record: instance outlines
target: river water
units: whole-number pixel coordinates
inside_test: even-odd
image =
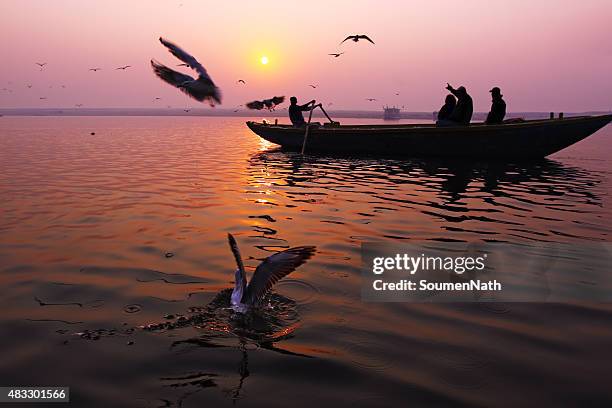
[[[611,404],[612,306],[598,303],[531,304],[527,303],[456,304],[366,303],[360,299],[360,244],[371,239],[404,242],[486,241],[533,245],[549,242],[607,242],[610,237],[611,145],[612,127],[606,127],[592,137],[539,163],[518,164],[312,156],[283,152],[249,132],[241,118],[204,117],[4,117],[0,119],[0,335],[0,385],[70,386],[73,406],[275,406],[281,402],[295,406],[420,406],[473,405],[486,406]],[[317,245],[317,253],[310,261],[276,285],[269,312],[257,322],[238,321],[228,310],[207,305],[223,290],[233,286],[234,261],[227,244],[228,231],[236,237],[250,274],[264,257],[291,246]]]

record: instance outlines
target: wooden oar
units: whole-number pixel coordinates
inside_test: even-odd
[[[325,115],[329,121],[329,122],[333,124],[334,122],[331,118],[327,113],[323,107],[321,103],[320,106],[319,106],[322,111]]]
[[[304,137],[303,144],[301,152],[302,156],[304,154],[310,127],[312,116],[313,111],[316,104],[316,101],[313,105],[312,109],[310,110],[308,122],[307,123],[305,132]]]

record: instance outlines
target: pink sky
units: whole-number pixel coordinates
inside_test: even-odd
[[[80,102],[87,107],[181,107],[204,106],[155,78],[148,63],[152,57],[172,67],[179,62],[156,40],[161,35],[175,42],[198,58],[223,92],[223,108],[232,108],[247,101],[281,95],[332,102],[337,109],[380,109],[382,104],[395,104],[411,111],[435,111],[443,102],[446,81],[456,86],[465,85],[475,101],[475,110],[487,110],[490,104],[488,89],[500,85],[511,111],[563,111],[606,110],[612,109],[612,0],[466,1],[217,1],[173,0],[153,1],[3,0],[0,15],[3,57],[0,66],[0,87],[13,91],[0,90],[0,107],[71,107]],[[377,44],[347,42],[337,45],[347,34],[367,33]],[[326,54],[339,51],[347,52],[336,60]],[[49,63],[41,73],[34,62]],[[271,62],[264,66],[258,61],[265,54]],[[120,72],[114,68],[128,64],[134,67]],[[247,81],[247,86],[235,84],[239,78]],[[87,71],[90,67],[102,67],[100,72]],[[364,98],[376,98],[378,102],[368,102]]]

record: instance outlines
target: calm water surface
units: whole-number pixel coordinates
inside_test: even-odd
[[[75,406],[256,406],[283,401],[299,407],[350,403],[355,406],[537,405],[611,404],[612,306],[601,304],[375,304],[360,302],[360,243],[365,240],[489,241],[519,243],[609,241],[612,127],[546,161],[528,165],[388,159],[309,157],[278,151],[248,131],[240,118],[147,117],[35,118],[0,118],[0,350],[0,384],[5,385],[70,385]],[[250,271],[268,255],[290,246],[317,245],[316,257],[279,283],[268,313],[252,324],[233,319],[227,310],[208,305],[221,290],[232,286],[234,262],[226,242],[227,231],[236,236]]]

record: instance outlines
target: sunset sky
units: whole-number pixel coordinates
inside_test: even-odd
[[[24,0],[2,0],[0,11],[3,56],[0,71],[0,107],[72,107],[79,103],[87,107],[206,107],[154,77],[149,64],[150,58],[189,73],[157,40],[161,35],[183,47],[204,65],[223,94],[222,108],[233,108],[250,100],[282,95],[332,102],[337,109],[379,109],[384,104],[395,104],[411,111],[434,111],[443,103],[446,81],[456,86],[465,85],[475,101],[475,110],[487,110],[490,104],[489,88],[500,85],[510,111],[579,111],[612,109],[612,0],[477,1],[226,1],[166,0],[162,1]],[[368,34],[377,44],[364,42],[339,44],[348,34]],[[346,52],[337,59],[327,55],[333,52]],[[48,62],[41,72],[35,62]],[[114,69],[123,65],[133,65],[124,71]],[[268,64],[260,63],[263,56],[268,58]],[[88,68],[101,67],[97,73]],[[235,83],[244,78],[246,85]],[[375,103],[364,98],[377,98]]]

